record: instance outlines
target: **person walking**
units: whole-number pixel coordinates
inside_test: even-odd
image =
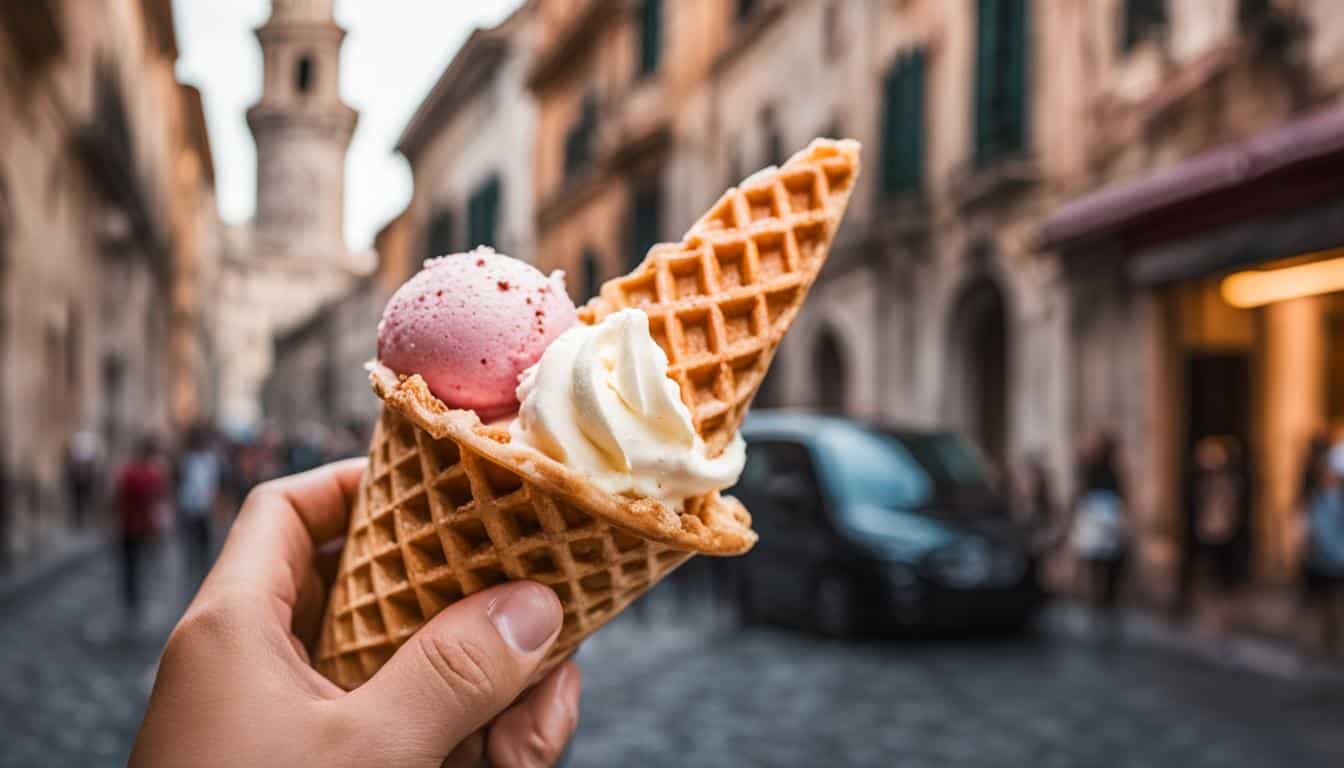
[[[201,424],[190,429],[186,447],[178,463],[176,498],[185,553],[187,557],[189,578],[196,582],[203,578],[211,563],[212,547],[213,518],[220,491],[223,469],[222,462],[215,448],[209,429]]]
[[[166,497],[167,485],[162,467],[157,440],[151,436],[143,436],[138,442],[134,456],[120,471],[116,479],[114,497],[120,540],[122,595],[128,618],[132,623],[140,619],[142,607],[142,592],[141,575],[148,545],[157,529],[159,509]]]
[[[1317,625],[1320,649],[1328,655],[1340,653],[1341,601],[1344,591],[1344,440],[1333,446],[1317,464],[1319,478],[1306,505],[1306,530],[1302,580],[1304,602],[1309,622]]]
[[[70,507],[70,525],[75,528],[82,528],[87,520],[90,509],[98,492],[101,452],[100,440],[97,434],[88,430],[82,430],[73,434],[66,452],[64,471],[64,476]]]
[[[1128,557],[1129,531],[1126,497],[1117,466],[1117,443],[1110,435],[1102,434],[1093,441],[1078,464],[1079,494],[1074,509],[1072,542],[1081,582],[1081,590],[1093,606],[1096,617],[1103,617],[1112,625]]]
[[[1248,481],[1239,441],[1230,437],[1204,437],[1197,442],[1194,450],[1187,517],[1187,546],[1183,565],[1180,601],[1186,614],[1192,608],[1198,587],[1205,584],[1209,587],[1207,605],[1212,623],[1220,629],[1226,622],[1230,594],[1244,582],[1249,566],[1249,499]]]

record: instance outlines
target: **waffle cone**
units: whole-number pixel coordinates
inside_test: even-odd
[[[402,377],[373,364],[370,382],[383,403],[318,643],[317,668],[347,690],[363,683],[428,619],[461,597],[507,580],[531,579],[554,588],[565,611],[561,633],[537,673],[538,678],[569,655],[579,643],[694,554],[730,555],[745,552],[756,540],[747,512],[735,499],[712,493],[690,499],[675,511],[658,500],[607,493],[582,475],[528,447],[511,443],[507,430],[482,424],[474,412],[452,409],[432,395],[421,376]],[[713,453],[720,452],[737,429],[779,343],[824,262],[859,170],[857,142],[817,140],[779,169],[759,173],[727,192],[677,245],[657,245],[631,274],[609,281],[579,315],[589,324],[620,308],[637,307],[648,313],[654,338],[669,355],[669,374],[678,382],[698,430]]]

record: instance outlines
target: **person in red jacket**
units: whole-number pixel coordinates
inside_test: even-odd
[[[141,606],[140,573],[146,545],[156,528],[156,512],[166,497],[167,483],[160,459],[157,441],[151,436],[144,436],[138,442],[134,458],[121,469],[116,480],[114,497],[121,542],[123,599],[129,616],[138,617]]]

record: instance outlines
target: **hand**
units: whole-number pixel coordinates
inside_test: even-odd
[[[495,767],[550,765],[558,759],[576,726],[581,674],[572,662],[561,666],[515,702],[559,631],[563,611],[553,591],[532,582],[513,582],[474,594],[448,607],[413,635],[369,682],[348,694],[312,669],[308,656],[320,628],[326,596],[321,571],[334,565],[332,544],[345,532],[348,513],[365,463],[356,459],[267,483],[248,496],[217,562],[167,643],[144,721],[130,759],[131,766],[407,766],[474,765],[485,755]]]

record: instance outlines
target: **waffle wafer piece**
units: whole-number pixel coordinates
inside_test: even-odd
[[[642,309],[650,316],[650,332],[669,357],[669,375],[677,381],[711,456],[718,455],[737,431],[780,343],[823,265],[859,174],[859,143],[817,139],[778,169],[759,172],[723,194],[710,211],[690,228],[680,244],[656,245],[632,273],[604,283],[599,295],[580,311],[580,320],[591,323],[627,306]]]
[[[670,509],[658,500],[606,493],[578,473],[527,446],[511,444],[507,429],[482,424],[473,411],[451,409],[431,394],[421,376],[402,377],[374,363],[370,381],[384,405],[371,443],[369,466],[357,496],[338,573],[328,604],[315,663],[320,672],[347,690],[365,682],[428,619],[459,598],[506,580],[533,579],[554,588],[565,612],[561,634],[537,673],[538,678],[562,661],[584,639],[693,554],[731,555],[745,552],[757,540],[746,511],[737,500],[712,493],[687,500],[681,509]],[[858,173],[858,143],[817,140],[778,170],[759,173],[724,195],[678,245],[656,245],[634,273],[608,282],[579,317],[589,324],[622,307],[635,306],[649,313],[654,337],[667,354],[700,433],[718,452],[737,428],[779,342],[820,269]]]

